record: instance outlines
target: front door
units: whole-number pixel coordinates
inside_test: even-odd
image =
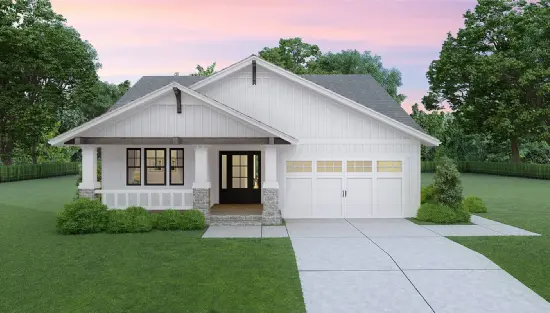
[[[248,204],[261,202],[261,163],[259,151],[220,151],[220,204]]]

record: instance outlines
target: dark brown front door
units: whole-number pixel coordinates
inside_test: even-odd
[[[248,204],[261,202],[261,168],[260,151],[220,151],[220,203],[225,204]]]

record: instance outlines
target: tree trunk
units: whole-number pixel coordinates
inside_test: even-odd
[[[14,149],[13,143],[10,139],[6,137],[2,138],[0,136],[0,161],[1,161],[3,165],[7,166],[12,165],[12,157],[13,147]]]
[[[37,164],[37,145],[35,144],[34,143],[31,147],[31,152],[32,164]]]
[[[513,138],[512,140],[511,138],[511,163],[521,163],[521,160],[519,150],[519,142],[517,138]]]

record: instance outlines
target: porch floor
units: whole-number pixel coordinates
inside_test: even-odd
[[[211,215],[261,215],[263,211],[263,204],[216,204],[211,207],[210,212]]]

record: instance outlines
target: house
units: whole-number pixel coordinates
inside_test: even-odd
[[[105,114],[50,140],[51,145],[74,145],[82,148],[82,182],[78,187],[81,196],[90,197],[100,194],[103,202],[111,208],[124,208],[131,205],[140,205],[152,210],[197,208],[210,217],[212,205],[225,204],[245,204],[259,208],[256,218],[243,216],[241,221],[249,220],[269,224],[279,224],[282,218],[398,218],[415,216],[420,203],[420,145],[435,146],[440,142],[424,132],[372,77],[365,75],[296,75],[253,55],[209,77],[185,76],[147,76],[142,78]],[[245,212],[225,211],[221,205],[215,215],[238,221],[238,217],[228,215],[248,215]],[[101,147],[102,181],[97,182],[97,149]]]

